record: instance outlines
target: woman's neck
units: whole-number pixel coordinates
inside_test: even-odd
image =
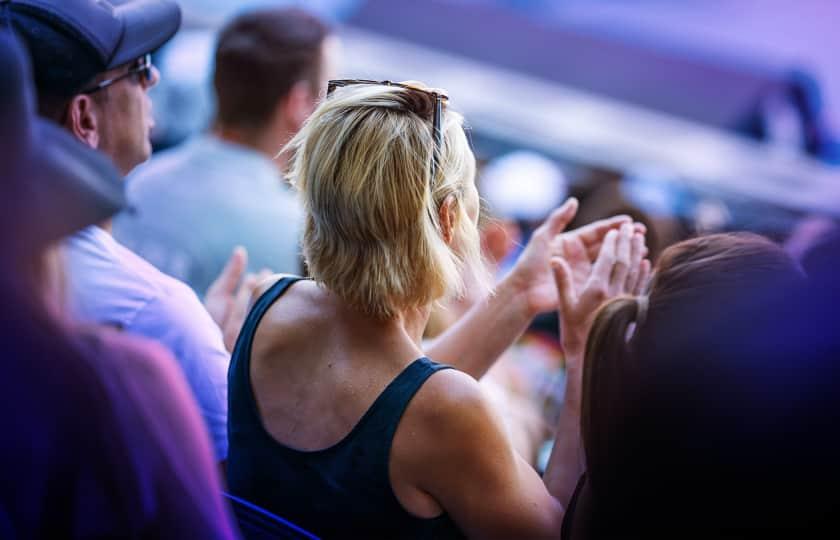
[[[420,348],[421,343],[425,329],[427,325],[431,312],[431,306],[426,306],[402,311],[396,321],[400,326],[408,338]]]
[[[368,343],[377,342],[387,346],[403,349],[410,343],[415,353],[422,353],[421,341],[431,313],[431,306],[401,310],[393,317],[385,320],[362,313],[358,310],[333,297],[335,301],[334,307],[339,318],[349,334]]]

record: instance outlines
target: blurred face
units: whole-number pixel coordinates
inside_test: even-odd
[[[139,73],[125,77],[93,95],[99,111],[99,150],[110,156],[123,174],[127,174],[135,167],[149,158],[151,154],[150,131],[153,126],[151,102],[147,91],[159,82],[159,71],[152,65],[149,79]],[[113,79],[125,74],[136,67],[136,62],[107,72],[100,77],[101,80]]]

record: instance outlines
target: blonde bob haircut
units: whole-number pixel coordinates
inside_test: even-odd
[[[306,215],[302,252],[312,277],[352,306],[379,319],[393,319],[401,310],[423,307],[446,296],[463,294],[469,277],[486,287],[477,228],[465,206],[470,188],[474,190],[475,160],[462,126],[463,116],[448,109],[442,119],[443,145],[433,185],[430,181],[433,146],[432,109],[434,99],[422,91],[371,84],[339,88],[323,101],[283,151],[291,155],[288,177],[301,193]],[[439,221],[440,206],[450,197],[455,216],[450,246],[442,236]]]

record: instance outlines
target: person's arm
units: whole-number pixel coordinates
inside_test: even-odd
[[[545,475],[546,481],[554,484],[564,493],[571,493],[585,467],[584,449],[580,431],[580,417],[583,399],[583,365],[586,341],[590,327],[600,306],[609,299],[626,294],[639,295],[647,283],[650,272],[650,262],[644,258],[647,253],[643,235],[635,231],[631,225],[625,224],[617,231],[610,231],[606,236],[597,259],[583,285],[576,285],[573,271],[565,258],[555,257],[551,262],[560,298],[560,328],[562,344],[566,360],[566,385],[562,407],[557,427],[557,436]],[[552,466],[553,462],[562,463],[559,467]]]
[[[576,214],[578,205],[576,199],[569,199],[546,220],[534,233],[512,271],[499,283],[494,292],[475,304],[462,318],[440,336],[426,345],[425,350],[435,361],[447,363],[477,378],[482,377],[504,351],[521,335],[537,314],[555,309],[558,305],[558,295],[549,262],[554,255],[564,255],[576,274],[587,275],[607,232],[632,221],[628,216],[620,216],[598,221],[567,233],[562,232]],[[563,252],[563,242],[578,249],[569,255]],[[635,224],[636,230],[643,231],[643,225]]]
[[[444,372],[428,381],[424,387],[420,413],[410,420],[412,425],[398,428],[411,430],[410,447],[396,434],[394,451],[403,456],[397,464],[404,467],[419,489],[433,497],[470,538],[553,538],[559,535],[565,510],[584,467],[580,430],[582,350],[579,346],[598,307],[608,298],[637,290],[637,283],[646,279],[643,238],[629,222],[618,231],[608,232],[587,281],[577,290],[573,283],[573,276],[565,259],[557,258],[553,261],[555,286],[559,289],[569,347],[572,359],[566,385],[566,404],[561,415],[551,458],[542,480],[526,461],[516,454],[504,432],[503,424],[475,380],[458,371]]]
[[[563,501],[572,495],[561,492],[560,486],[544,483],[532,467],[513,449],[502,420],[477,381],[460,371],[445,370],[429,379],[415,397],[398,429],[392,450],[391,472],[407,479],[416,490],[429,495],[469,538],[497,539],[524,538],[535,539],[556,537],[560,530],[564,509]],[[553,467],[563,467],[564,463],[554,462]]]
[[[128,332],[156,340],[170,351],[180,366],[189,385],[211,437],[218,461],[223,461],[227,456],[227,372],[230,360],[230,355],[224,345],[221,331],[204,308],[195,293],[184,284],[179,287],[173,287],[149,301],[135,316],[126,328]]]

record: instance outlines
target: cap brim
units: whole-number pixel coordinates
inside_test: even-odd
[[[181,21],[181,11],[179,6],[171,0],[134,0],[115,7],[114,14],[124,22],[124,33],[120,44],[106,69],[111,69],[130,62],[143,55],[152,52],[172,38],[179,28]]]
[[[73,233],[89,225],[101,223],[114,215],[126,204],[124,183],[122,177],[109,158],[85,146],[59,127],[39,118],[35,124],[34,136],[35,144],[29,165],[30,177],[28,181],[33,195],[32,208],[24,210],[33,220],[27,227],[38,242],[50,242]]]

